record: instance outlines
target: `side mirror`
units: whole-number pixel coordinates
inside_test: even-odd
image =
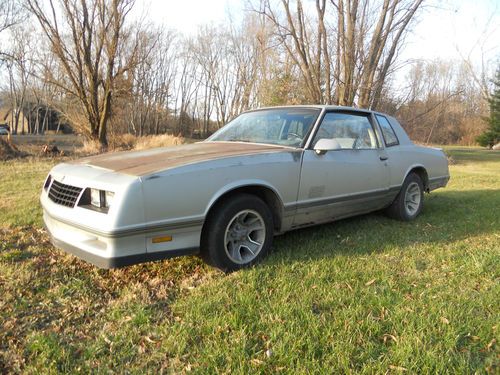
[[[333,139],[328,139],[322,138],[315,143],[314,150],[317,155],[322,155],[326,153],[327,151],[331,151],[340,150],[341,146],[337,140]]]

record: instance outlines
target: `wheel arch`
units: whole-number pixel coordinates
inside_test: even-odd
[[[223,202],[238,194],[247,194],[256,196],[263,200],[269,208],[272,214],[274,228],[275,232],[279,232],[281,228],[284,210],[283,202],[280,196],[274,188],[260,182],[250,182],[252,183],[240,184],[242,185],[228,187],[218,193],[210,202],[205,213],[205,218],[202,231],[203,231],[210,216]]]
[[[428,173],[426,169],[423,165],[419,164],[420,165],[414,165],[410,167],[405,175],[404,182],[410,173],[416,173],[421,179],[423,183],[425,192],[429,192],[429,180]]]

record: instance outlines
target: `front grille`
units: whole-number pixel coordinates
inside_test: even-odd
[[[74,207],[79,196],[82,190],[81,188],[68,185],[59,182],[54,180],[51,185],[49,192],[49,198],[54,202],[61,205],[69,207]]]

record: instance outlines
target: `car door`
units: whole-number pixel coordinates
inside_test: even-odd
[[[309,147],[304,151],[297,200],[297,208],[293,227],[315,224],[374,210],[384,207],[388,202],[389,183],[390,179],[387,155],[373,124],[372,116],[368,113],[358,112],[332,111],[326,113],[315,133]],[[314,145],[322,138],[335,140],[338,145],[338,149],[323,153],[319,153],[314,150]]]

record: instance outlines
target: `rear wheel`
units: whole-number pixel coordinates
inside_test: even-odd
[[[415,173],[412,173],[407,176],[399,193],[391,205],[386,209],[386,213],[392,218],[403,221],[410,221],[416,218],[423,208],[424,192],[424,188],[422,180],[419,175]]]
[[[206,262],[226,272],[230,272],[235,270],[253,265],[266,255],[271,245],[273,237],[273,226],[272,215],[266,204],[260,198],[247,194],[241,194],[219,204],[209,216],[202,235],[201,248],[201,254]]]

